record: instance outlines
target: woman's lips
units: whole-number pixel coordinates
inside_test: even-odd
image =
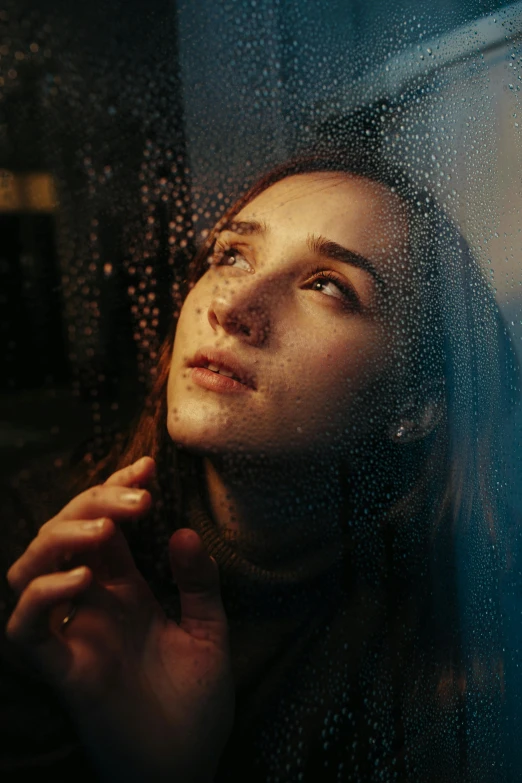
[[[219,392],[250,392],[254,391],[251,387],[232,378],[202,367],[192,367],[190,373],[193,381],[198,385],[209,390]]]
[[[254,376],[234,353],[228,350],[224,350],[211,346],[200,349],[188,363],[188,366],[196,369],[204,369],[211,373],[215,370],[223,377],[230,378],[238,385],[234,387],[228,386],[222,388],[229,390],[239,390],[245,387],[251,390],[256,390],[256,381]],[[222,387],[212,386],[217,390]],[[200,375],[202,378],[207,376]]]

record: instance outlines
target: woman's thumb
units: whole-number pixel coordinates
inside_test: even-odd
[[[190,528],[184,528],[175,532],[169,542],[169,554],[173,577],[178,586],[180,596],[181,612],[180,627],[194,637],[215,642],[222,645],[228,637],[228,624],[221,597],[219,571],[216,561],[208,553],[199,535]]]

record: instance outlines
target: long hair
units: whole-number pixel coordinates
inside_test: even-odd
[[[398,613],[397,623],[410,628],[432,649],[433,686],[441,708],[449,708],[475,691],[491,695],[501,678],[502,660],[491,656],[501,637],[500,612],[493,586],[505,559],[502,522],[506,515],[503,444],[499,434],[503,422],[519,401],[519,367],[508,331],[492,291],[460,232],[440,208],[426,186],[416,187],[379,149],[356,141],[352,146],[321,145],[269,171],[232,205],[215,226],[187,270],[181,300],[204,272],[217,233],[262,191],[288,176],[318,172],[334,172],[365,178],[386,186],[400,197],[408,208],[410,261],[421,290],[421,307],[417,313],[392,312],[396,328],[408,329],[413,336],[411,352],[403,357],[402,371],[412,394],[421,395],[442,377],[443,417],[433,434],[412,444],[373,444],[371,460],[359,477],[359,493],[350,507],[349,534],[359,548],[359,560],[368,580],[378,580],[385,574],[390,611]],[[112,471],[147,454],[157,460],[159,508],[154,526],[135,527],[133,546],[140,567],[158,572],[157,548],[175,529],[187,471],[195,471],[194,461],[179,453],[167,434],[166,386],[176,326],[175,318],[160,350],[155,379],[145,405],[125,443],[119,446],[87,475],[85,485],[99,482]],[[420,652],[410,698],[421,698],[418,673],[423,665]],[[379,521],[381,536],[376,536],[370,519]],[[490,612],[481,611],[487,602]]]

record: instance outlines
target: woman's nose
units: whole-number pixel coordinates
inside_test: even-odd
[[[259,286],[253,286],[246,282],[235,281],[226,286],[220,285],[211,302],[208,311],[208,318],[212,327],[216,332],[221,327],[226,333],[238,336],[251,344],[260,346],[267,342],[270,332],[270,309],[267,290],[261,291]]]

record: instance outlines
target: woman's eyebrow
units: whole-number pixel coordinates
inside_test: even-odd
[[[387,287],[386,283],[368,259],[363,256],[352,251],[333,241],[323,237],[309,234],[307,238],[307,244],[311,251],[319,255],[358,267],[372,276],[380,287],[382,291],[386,291]],[[270,227],[263,221],[232,221],[222,226],[221,231],[230,231],[242,235],[260,235],[268,233]]]
[[[319,255],[333,259],[359,268],[365,271],[373,277],[383,291],[387,289],[386,283],[376,270],[369,260],[333,241],[320,236],[312,235],[308,235],[307,240],[307,244],[311,251]]]

